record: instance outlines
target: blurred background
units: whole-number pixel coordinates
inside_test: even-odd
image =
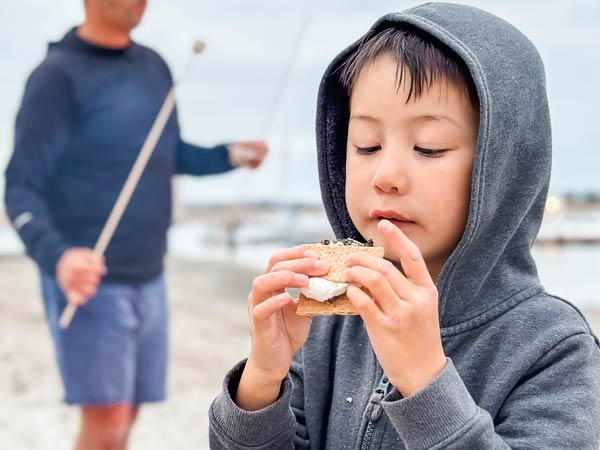
[[[219,388],[224,372],[248,351],[245,300],[252,278],[262,269],[273,249],[332,236],[321,206],[317,175],[314,127],[317,90],[324,68],[338,52],[363,34],[379,16],[422,3],[413,1],[387,1],[330,0],[295,2],[232,0],[225,2],[194,0],[150,1],[141,25],[132,33],[136,41],[158,50],[178,79],[198,38],[207,44],[205,52],[196,58],[177,92],[179,117],[184,138],[194,143],[210,145],[226,141],[266,137],[272,150],[266,163],[257,171],[198,178],[181,177],[174,181],[176,196],[174,224],[170,232],[167,271],[170,287],[172,343],[169,402],[146,408],[134,432],[131,448],[207,448],[207,407]],[[600,331],[600,176],[600,148],[597,137],[600,97],[597,78],[600,67],[600,4],[597,0],[551,1],[486,0],[459,2],[482,8],[509,21],[534,41],[545,63],[554,139],[553,176],[545,219],[534,251],[542,281],[550,292],[563,296],[582,308],[596,329]],[[61,405],[61,389],[43,316],[35,266],[22,255],[23,247],[0,208],[0,447],[15,449],[68,449],[78,420],[74,410]],[[23,0],[0,2],[0,194],[4,189],[3,172],[12,150],[14,120],[28,74],[43,59],[49,41],[59,40],[66,31],[83,20],[83,0]]]

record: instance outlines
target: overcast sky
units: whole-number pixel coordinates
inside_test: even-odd
[[[274,153],[260,173],[250,176],[243,174],[183,182],[182,197],[192,201],[203,191],[235,190],[251,186],[249,197],[274,197],[273,186],[289,175],[289,166],[304,167],[308,175],[302,183],[283,189],[294,197],[307,195],[319,201],[314,165],[314,119],[318,82],[327,64],[343,48],[365,32],[378,17],[388,12],[401,10],[422,2],[404,1],[313,0],[300,2],[236,0],[222,1],[182,0],[150,0],[144,21],[134,33],[134,39],[158,50],[169,64],[177,79],[196,39],[205,40],[208,49],[195,60],[179,91],[178,102],[184,137],[194,142],[209,144],[225,140],[267,136]],[[538,48],[545,62],[553,126],[554,148],[553,191],[600,192],[600,145],[598,141],[600,89],[597,83],[600,66],[600,0],[540,1],[488,0],[461,2],[485,9],[506,19],[526,34]],[[27,75],[44,56],[48,41],[60,39],[65,32],[83,19],[82,0],[22,0],[0,2],[0,166],[3,170],[12,147],[13,123]],[[283,165],[281,155],[288,153],[288,166]]]

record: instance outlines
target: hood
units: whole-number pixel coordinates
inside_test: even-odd
[[[476,87],[480,103],[480,122],[473,171],[468,220],[462,238],[446,263],[437,280],[441,326],[446,329],[470,321],[486,320],[482,315],[489,311],[499,311],[542,290],[530,249],[540,228],[549,183],[551,164],[551,132],[543,64],[535,47],[524,35],[504,20],[476,8],[444,3],[429,3],[400,13],[388,14],[375,23],[367,35],[385,28],[408,24],[434,37],[452,49],[466,64]],[[351,221],[345,203],[345,167],[349,106],[348,95],[339,78],[339,68],[358,47],[359,40],[340,53],[328,67],[321,82],[318,100],[316,126],[319,172],[323,202],[336,237],[364,240]]]

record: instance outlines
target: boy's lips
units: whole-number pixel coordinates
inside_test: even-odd
[[[385,219],[389,221],[393,224],[398,227],[405,227],[409,225],[414,224],[415,222],[396,212],[392,210],[373,210],[369,215],[370,217],[379,221]]]

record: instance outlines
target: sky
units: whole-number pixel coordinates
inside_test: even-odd
[[[314,133],[316,97],[321,75],[332,58],[350,43],[362,35],[378,17],[388,12],[398,11],[421,3],[413,1],[312,0],[303,2],[236,0],[224,2],[197,0],[150,0],[143,22],[134,32],[134,39],[157,50],[166,60],[180,85],[178,92],[178,110],[184,138],[194,143],[208,145],[240,139],[267,137],[272,153],[262,168],[252,173],[243,171],[229,175],[178,180],[177,195],[183,203],[236,202],[251,200],[282,200],[319,202]],[[484,9],[509,21],[527,35],[538,48],[545,63],[552,120],[554,149],[552,192],[600,192],[600,147],[597,136],[599,119],[600,89],[597,84],[600,62],[600,4],[598,0],[544,1],[483,0],[460,2]],[[43,59],[48,41],[59,40],[65,32],[83,20],[83,0],[22,0],[0,2],[0,167],[4,168],[12,150],[14,119],[28,74]],[[190,71],[183,76],[182,70],[190,62],[192,45],[200,38],[207,44],[206,51],[193,59]]]

